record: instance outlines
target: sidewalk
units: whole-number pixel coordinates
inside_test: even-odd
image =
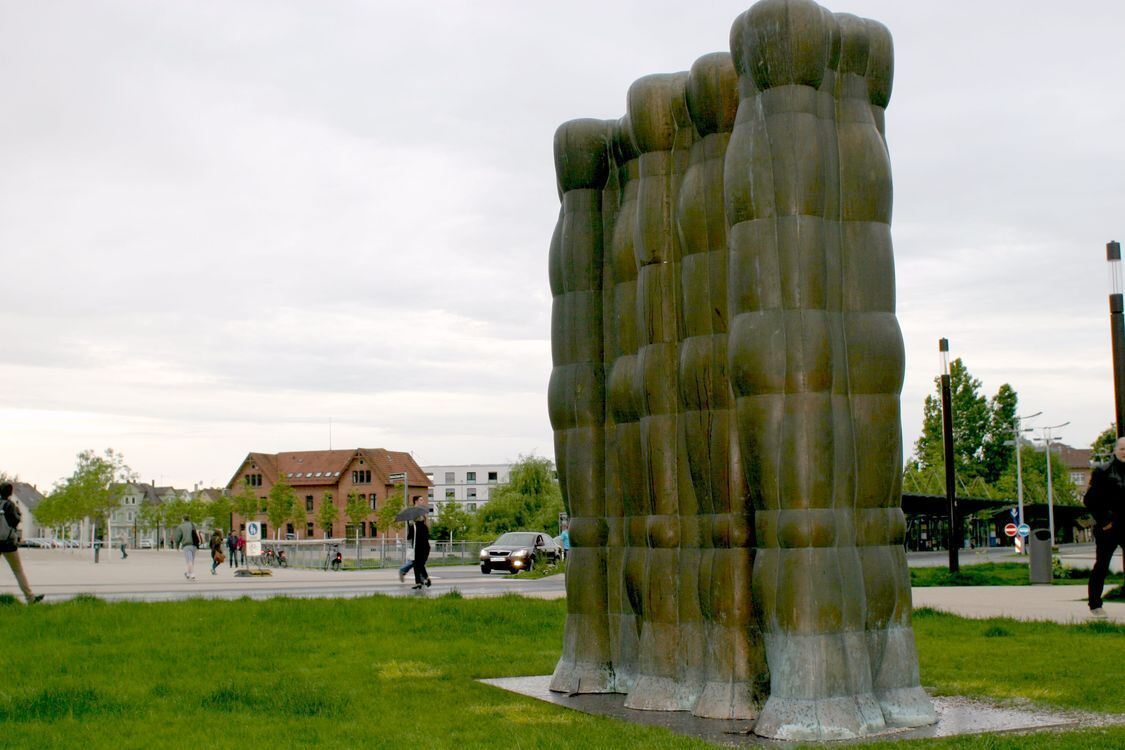
[[[958,587],[925,587],[912,589],[913,607],[927,607],[968,618],[1008,617],[1020,620],[1042,620],[1070,624],[1089,621],[1085,585],[1036,585],[1032,586]],[[1103,604],[1111,622],[1125,623],[1125,603],[1109,601]]]

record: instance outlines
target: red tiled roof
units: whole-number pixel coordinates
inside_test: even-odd
[[[293,451],[274,454],[250,453],[240,466],[228,486],[233,486],[238,479],[247,461],[254,461],[266,479],[273,483],[283,475],[292,486],[307,486],[329,484],[337,484],[354,459],[362,459],[373,471],[373,477],[387,486],[393,484],[388,477],[393,473],[407,472],[411,487],[429,487],[432,483],[408,452],[390,451],[379,448],[312,451]]]

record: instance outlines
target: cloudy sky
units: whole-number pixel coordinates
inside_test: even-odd
[[[70,472],[78,450],[114,447],[143,478],[180,486],[225,484],[246,452],[318,449],[334,446],[411,450],[420,464],[506,461],[527,453],[554,454],[544,398],[550,368],[547,248],[558,208],[551,153],[553,129],[566,118],[620,116],[628,84],[644,74],[687,69],[699,55],[726,48],[730,23],[749,3],[442,1],[419,3],[306,0],[0,0],[0,361],[0,468],[46,487]],[[895,86],[887,122],[896,191],[894,221],[900,317],[909,357],[903,396],[904,439],[911,446],[938,366],[937,339],[944,335],[991,395],[1005,381],[1019,391],[1023,412],[1044,411],[1040,425],[1070,421],[1062,439],[1084,446],[1113,419],[1104,243],[1125,237],[1124,4],[949,0],[941,3],[843,0],[828,7],[880,19],[896,38]]]

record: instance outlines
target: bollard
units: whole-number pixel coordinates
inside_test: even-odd
[[[94,561],[96,565],[99,562],[100,544],[96,542],[94,544]]]

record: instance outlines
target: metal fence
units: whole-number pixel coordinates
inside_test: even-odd
[[[263,540],[262,549],[271,548],[275,553],[284,550],[288,566],[296,568],[315,569],[328,569],[338,549],[342,556],[342,569],[398,568],[405,563],[409,544],[405,540],[387,539],[338,539],[320,540]],[[427,566],[456,565],[474,565],[479,563],[480,550],[490,543],[479,541],[443,541],[431,540],[432,547]],[[264,558],[247,560],[252,563],[267,564]]]

